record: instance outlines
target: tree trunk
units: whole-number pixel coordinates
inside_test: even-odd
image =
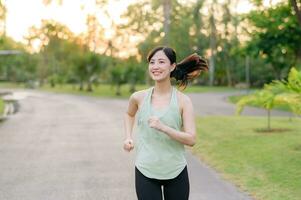
[[[290,0],[293,8],[296,14],[297,19],[300,27],[301,29],[301,8],[298,7],[297,0]]]
[[[231,4],[231,0],[229,0],[223,4],[223,19],[225,36],[224,35],[225,42],[223,43],[225,43],[223,51],[225,51],[225,60],[224,60],[226,72],[227,79],[227,83],[228,87],[232,87],[232,83],[231,66],[232,63],[230,61],[232,60],[229,55],[230,54],[231,44],[231,40],[229,37],[229,28],[228,24],[231,23],[232,16],[230,11],[229,6]]]
[[[51,88],[55,88],[55,82],[52,78],[50,82]]]
[[[228,87],[231,87],[232,85],[232,77],[230,69],[230,66],[228,62],[226,65],[227,82]]]
[[[169,44],[169,37],[170,23],[171,9],[172,7],[171,0],[164,0],[163,3],[164,20],[164,44],[167,45]]]
[[[271,119],[270,114],[271,110],[269,108],[267,111],[267,120],[268,118],[267,125],[267,130],[270,131],[271,130],[270,121],[270,117]]]
[[[92,85],[91,81],[88,81],[87,86],[87,90],[88,92],[92,92],[93,91],[92,86]]]
[[[249,56],[246,56],[245,65],[245,70],[246,82],[248,89],[250,86],[250,60]]]
[[[116,91],[116,96],[121,96],[121,84],[117,84]]]
[[[82,91],[83,89],[83,81],[80,81],[79,90]]]
[[[136,92],[136,85],[134,81],[130,83],[130,93],[132,93]]]
[[[214,82],[214,77],[215,67],[214,60],[216,45],[216,29],[214,15],[214,11],[213,6],[215,2],[214,0],[214,3],[211,4],[210,17],[210,26],[211,30],[210,37],[210,47],[211,53],[209,61],[209,82],[210,86],[213,86]]]

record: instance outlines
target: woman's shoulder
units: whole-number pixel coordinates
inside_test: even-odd
[[[185,95],[182,91],[178,90],[177,91],[177,99],[178,99],[180,104],[183,105],[188,104],[186,103],[190,104],[191,102],[191,101],[190,97],[186,94]]]
[[[131,96],[130,98],[133,98],[136,102],[140,103],[142,102],[144,98],[147,94],[150,88],[146,89],[134,92]]]

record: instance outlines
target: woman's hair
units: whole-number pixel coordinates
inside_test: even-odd
[[[160,46],[162,47],[157,47],[155,48],[151,51],[150,52],[147,57],[148,62],[149,62],[156,52],[162,50],[168,58],[170,60],[171,64],[177,63],[175,69],[171,72],[170,77],[171,77],[175,78],[178,83],[180,88],[185,89],[188,83],[188,81],[190,81],[194,79],[199,76],[201,72],[209,70],[208,69],[208,65],[205,59],[201,58],[198,54],[195,53],[185,58],[180,62],[176,63],[176,54],[174,50],[172,48],[168,47]]]

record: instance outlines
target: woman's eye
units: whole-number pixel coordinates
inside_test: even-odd
[[[152,62],[151,60],[150,64],[154,64],[153,60]]]
[[[164,64],[164,61],[161,61],[158,63],[163,64]]]

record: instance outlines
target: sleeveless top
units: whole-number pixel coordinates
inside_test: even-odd
[[[176,94],[176,89],[172,86],[172,93],[169,105],[162,110],[155,110],[151,104],[151,99],[154,88],[153,86],[152,88],[148,89],[147,93],[137,114],[136,139],[136,158],[135,165],[140,172],[145,176],[149,178],[153,178],[162,180],[171,179],[177,177],[185,167],[187,164],[185,157],[185,150],[183,144],[169,137],[168,135],[148,126],[148,120],[150,116],[157,116],[161,122],[170,127],[177,130],[181,130],[182,125],[182,121]]]

